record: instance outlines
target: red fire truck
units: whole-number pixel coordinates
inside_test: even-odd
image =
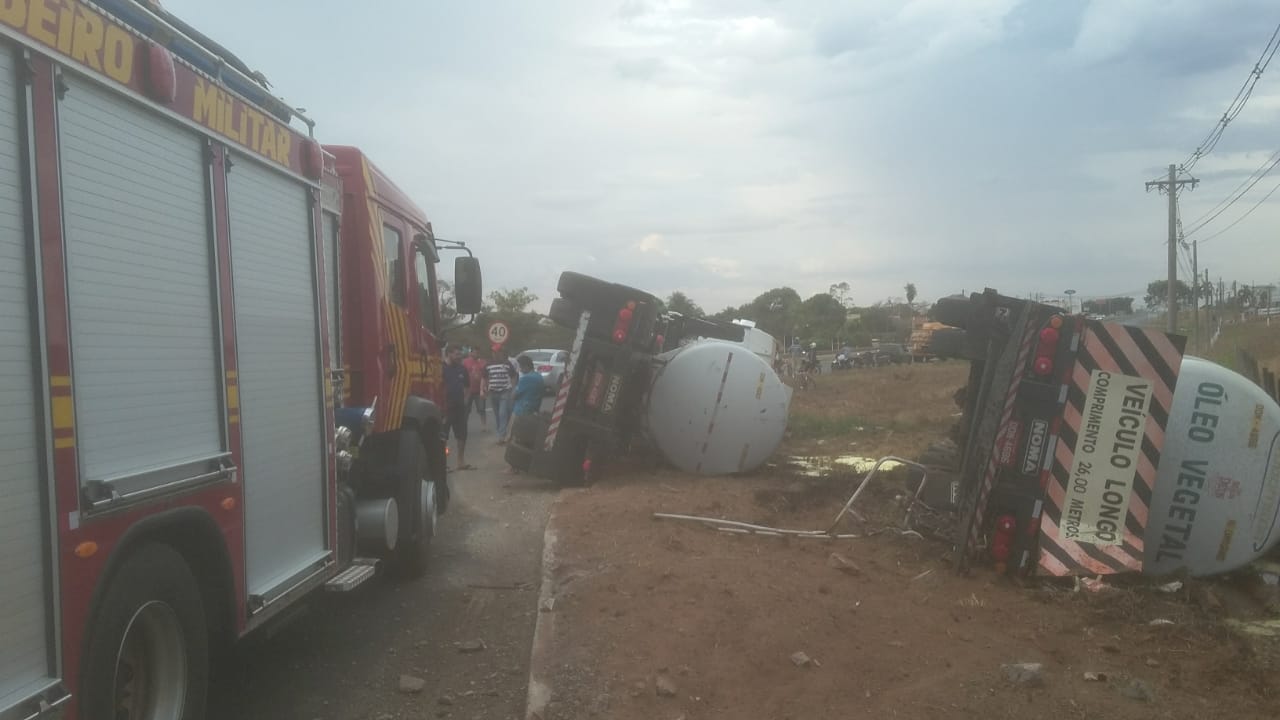
[[[89,719],[174,720],[203,717],[210,658],[219,648],[279,617],[281,611],[317,589],[351,590],[384,558],[409,577],[423,571],[437,508],[447,497],[443,448],[438,435],[441,320],[434,267],[442,247],[422,213],[355,149],[325,149],[310,136],[311,122],[269,94],[241,62],[164,11],[127,0],[4,0],[0,13],[0,548],[0,720],[58,715]],[[473,312],[480,294],[476,260],[458,257],[457,310]]]

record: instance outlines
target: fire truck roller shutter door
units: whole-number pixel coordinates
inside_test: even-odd
[[[0,607],[5,609],[0,622],[0,717],[16,703],[21,703],[49,683],[46,632],[49,616],[45,601],[44,555],[40,487],[42,477],[39,459],[42,428],[37,412],[37,387],[33,356],[33,310],[28,301],[31,290],[30,240],[24,210],[22,160],[25,147],[19,115],[20,95],[12,46],[0,42],[0,408],[0,459],[0,542]]]
[[[212,249],[208,218],[207,172],[199,136],[96,84],[67,73],[67,90],[58,107],[75,411],[75,441],[79,455],[81,484],[106,480],[122,495],[208,473],[210,461],[225,450]]]
[[[240,155],[228,175],[233,286],[235,294],[245,492],[247,577],[249,594],[269,595],[273,589],[321,560],[326,552],[325,514],[325,451],[314,254],[308,195],[304,185]]]

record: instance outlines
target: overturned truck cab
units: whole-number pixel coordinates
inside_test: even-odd
[[[743,344],[744,328],[662,311],[659,299],[644,291],[567,271],[559,278],[559,294],[548,313],[554,322],[577,330],[562,384],[551,413],[516,418],[505,458],[512,466],[554,479],[562,485],[581,485],[592,481],[604,462],[641,443],[651,444],[668,462],[686,472],[711,475],[750,471],[764,462],[778,447],[786,429],[790,389],[782,383],[768,362]]]
[[[1064,314],[1058,308],[1004,296],[989,290],[966,298],[947,298],[939,304],[940,321],[964,330],[963,346],[971,365],[960,435],[960,473],[951,490],[960,514],[955,561],[959,570],[986,563],[1003,573],[1060,576],[1130,573],[1208,575],[1236,569],[1267,553],[1279,541],[1280,485],[1280,406],[1259,387],[1237,373],[1203,359],[1184,356],[1185,339],[1148,328],[1133,327]]]

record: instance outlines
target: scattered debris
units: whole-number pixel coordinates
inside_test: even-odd
[[[1182,581],[1173,581],[1156,587],[1157,590],[1164,593],[1174,593],[1182,589],[1183,585]]]
[[[676,684],[666,675],[660,674],[656,677],[655,686],[656,694],[660,697],[675,697],[678,690]]]
[[[539,605],[540,612],[551,612],[554,610],[555,602],[555,597],[546,597]]]
[[[1133,679],[1130,683],[1120,689],[1120,694],[1125,697],[1140,702],[1150,702],[1154,701],[1154,693],[1150,686],[1144,681],[1139,679]]]
[[[1110,585],[1106,584],[1100,576],[1097,578],[1076,578],[1076,590],[1083,589],[1089,592],[1094,593],[1112,589]]]
[[[437,699],[438,704],[442,706],[451,706],[455,704],[455,700],[451,696],[447,695],[442,695]]]
[[[1001,670],[1008,681],[1021,685],[1030,686],[1038,686],[1043,684],[1043,665],[1039,663],[1014,663],[1001,665]]]
[[[1171,626],[1175,624],[1172,620],[1161,618],[1151,620],[1148,624],[1150,626]]]
[[[487,649],[487,646],[483,640],[479,639],[458,642],[454,645],[460,653],[468,654],[481,652]]]
[[[1084,680],[1089,681],[1102,682],[1106,682],[1109,678],[1107,674],[1103,672],[1093,672],[1084,672],[1083,675]]]
[[[892,640],[887,643],[890,647],[901,648],[905,648],[906,644],[902,641],[898,640]]]
[[[976,608],[985,607],[985,602],[976,596],[976,593],[972,593],[968,598],[964,598],[959,601],[959,604],[964,607],[972,607]]]
[[[815,661],[803,651],[798,651],[789,656],[793,664],[798,667],[808,667],[814,664]]]
[[[931,568],[924,571],[911,578],[913,582],[924,578],[931,574],[934,570]]]
[[[851,575],[861,575],[862,569],[855,563],[839,553],[833,552],[829,555],[828,564],[833,568]]]
[[[1149,667],[1157,667],[1161,664],[1157,659],[1153,658],[1147,658],[1144,663]]]
[[[423,691],[427,682],[424,679],[407,675],[402,675],[399,677],[398,688],[399,692],[406,694],[417,694]]]

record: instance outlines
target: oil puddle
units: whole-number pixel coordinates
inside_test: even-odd
[[[839,456],[793,456],[786,459],[780,464],[782,468],[800,476],[811,477],[824,477],[835,474],[865,474],[873,468],[880,459],[854,455],[841,455]],[[894,461],[886,461],[882,467],[882,471],[887,471],[902,467],[901,463]]]

